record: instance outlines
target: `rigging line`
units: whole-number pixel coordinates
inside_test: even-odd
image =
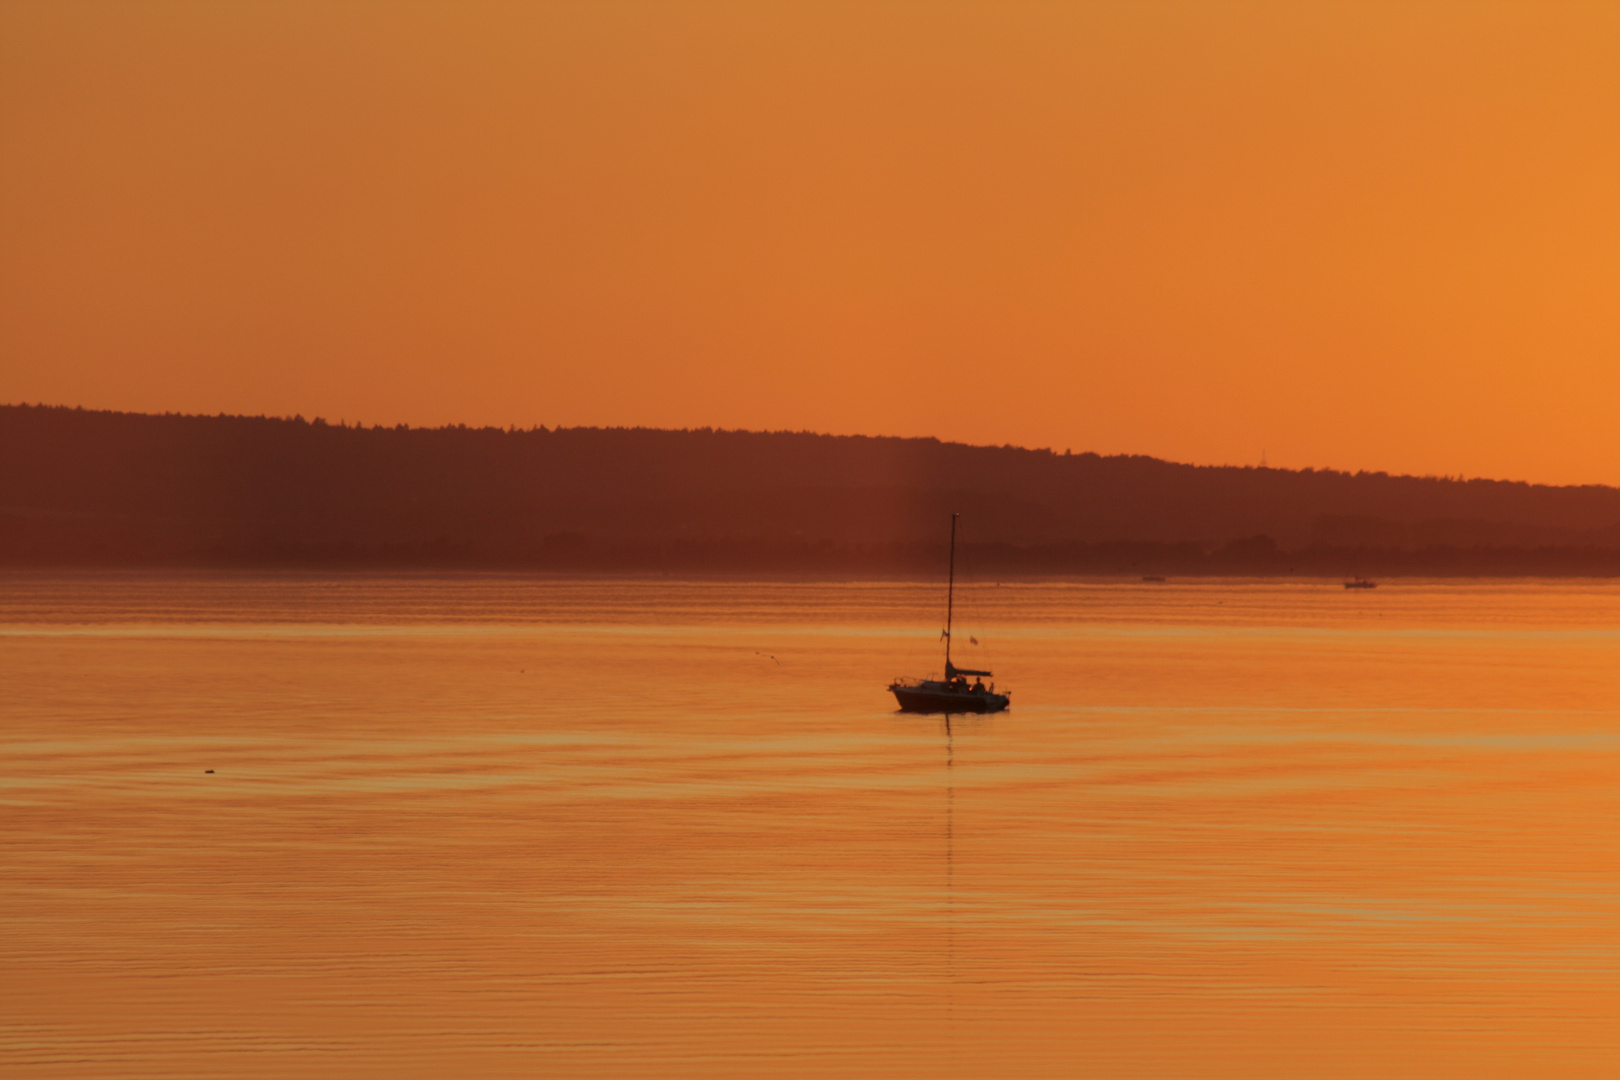
[[[958,557],[962,567],[961,576],[966,587],[977,584],[980,580],[976,572],[974,558],[968,549],[968,545],[964,542]],[[966,635],[971,646],[983,647],[970,630]]]
[[[947,601],[947,613],[945,633],[945,677],[949,678],[952,664],[951,657],[951,641],[954,595],[955,560],[958,513],[952,512],[951,522]]]

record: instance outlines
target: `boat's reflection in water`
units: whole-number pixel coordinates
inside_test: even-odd
[[[578,582],[493,578],[14,578],[0,590],[0,752],[7,794],[0,826],[1,1075],[239,1076],[1144,1077],[1612,1077],[1620,1060],[1620,903],[1620,591],[1606,583],[1408,583],[1347,599],[1339,583],[1047,584],[963,592],[1017,651],[1018,714],[896,714],[880,678],[915,658],[916,627],[938,603],[938,588],[904,583]],[[570,693],[535,671],[568,672]]]

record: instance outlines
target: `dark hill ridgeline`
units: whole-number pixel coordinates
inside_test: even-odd
[[[530,567],[546,569],[903,573],[935,571],[947,513],[963,510],[968,552],[981,572],[1024,573],[1620,574],[1620,489],[1266,468],[1187,466],[1154,459],[943,443],[937,440],[780,433],[630,429],[359,428],[295,419],[126,414],[54,407],[0,406],[0,562],[9,565],[261,565]]]

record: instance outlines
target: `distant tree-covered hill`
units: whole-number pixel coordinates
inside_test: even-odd
[[[1620,573],[1620,489],[1326,471],[1189,466],[1136,456],[1111,457],[911,439],[700,430],[586,429],[363,428],[281,418],[128,414],[53,407],[0,406],[0,564],[174,564],[509,565],[565,568],[910,571],[933,566],[950,511],[963,512],[964,539],[988,566],[1039,573],[1112,572]]]

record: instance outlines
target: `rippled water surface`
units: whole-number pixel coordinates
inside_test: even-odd
[[[1391,582],[1361,594],[1328,583],[978,584],[959,591],[961,649],[1014,690],[1010,713],[944,721],[895,713],[886,681],[939,668],[940,589],[918,584],[579,582],[493,577],[89,576],[0,578],[0,1066],[4,1076],[773,1077],[1614,1077],[1620,1067],[1620,584]]]

